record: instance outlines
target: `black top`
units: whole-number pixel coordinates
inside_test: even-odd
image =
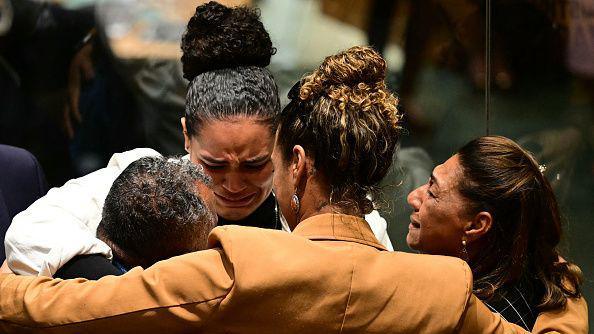
[[[65,279],[76,278],[80,277],[95,280],[107,275],[122,275],[124,272],[115,266],[102,255],[96,254],[94,255],[88,255],[76,256],[57,271],[54,277]],[[278,211],[276,200],[273,194],[270,195],[254,212],[244,219],[236,221],[232,221],[219,217],[218,225],[236,225],[249,226],[280,230],[282,227]]]
[[[59,269],[54,276],[55,278],[70,279],[82,277],[87,279],[96,280],[104,276],[111,275],[121,275],[123,272],[116,267],[104,256],[100,254],[93,254],[91,255],[84,255],[76,256]]]
[[[232,221],[225,219],[219,216],[218,224],[219,226],[230,225],[235,225],[248,226],[280,230],[282,227],[278,212],[276,200],[272,192],[267,199],[251,214],[242,220]]]

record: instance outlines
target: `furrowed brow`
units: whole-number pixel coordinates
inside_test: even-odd
[[[203,155],[199,157],[199,159],[207,163],[212,164],[222,164],[226,163],[226,160],[222,159],[217,159]]]
[[[262,155],[264,156],[260,156],[252,158],[245,160],[245,163],[252,164],[254,164],[266,162],[269,160],[270,160],[270,155]]]

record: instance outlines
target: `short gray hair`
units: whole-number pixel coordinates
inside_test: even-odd
[[[113,183],[105,202],[97,234],[123,253],[122,257],[133,263],[125,263],[131,266],[136,265],[149,266],[160,260],[205,248],[208,235],[217,222],[216,214],[209,210],[202,199],[197,186],[199,182],[211,187],[211,180],[203,171],[202,167],[186,159],[158,157],[144,157],[130,164]]]

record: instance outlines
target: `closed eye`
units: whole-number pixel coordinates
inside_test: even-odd
[[[225,168],[226,166],[223,164],[216,164],[206,163],[205,161],[201,160],[200,159],[200,164],[204,166],[204,168],[208,169],[209,170],[221,170]]]
[[[430,178],[428,182],[427,191],[427,193],[430,197],[435,198],[436,198],[435,194],[431,191],[431,188],[433,184],[434,183],[433,178]]]
[[[266,161],[254,163],[249,163],[244,165],[244,169],[245,168],[249,170],[260,170],[264,168],[270,161],[271,160],[266,160]]]

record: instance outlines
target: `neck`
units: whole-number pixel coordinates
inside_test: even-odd
[[[107,244],[111,248],[114,259],[126,266],[130,268],[137,266],[143,266],[143,264],[139,261],[130,256],[119,247],[102,233],[98,233],[97,238]]]
[[[330,213],[337,214],[342,214],[355,216],[359,217],[363,217],[363,214],[358,210],[352,208],[348,208],[334,204],[329,204],[328,200],[319,199],[316,201],[312,201],[318,205],[311,205],[306,198],[302,200],[302,205],[299,214],[298,212],[295,226],[291,226],[291,231],[302,221],[317,215]]]
[[[317,215],[328,213],[352,215],[352,216],[363,217],[363,215],[358,208],[347,203],[336,203],[333,199],[331,187],[319,173],[310,173],[306,180],[301,184],[300,209],[294,217],[294,222],[288,222],[292,231],[301,221]]]

